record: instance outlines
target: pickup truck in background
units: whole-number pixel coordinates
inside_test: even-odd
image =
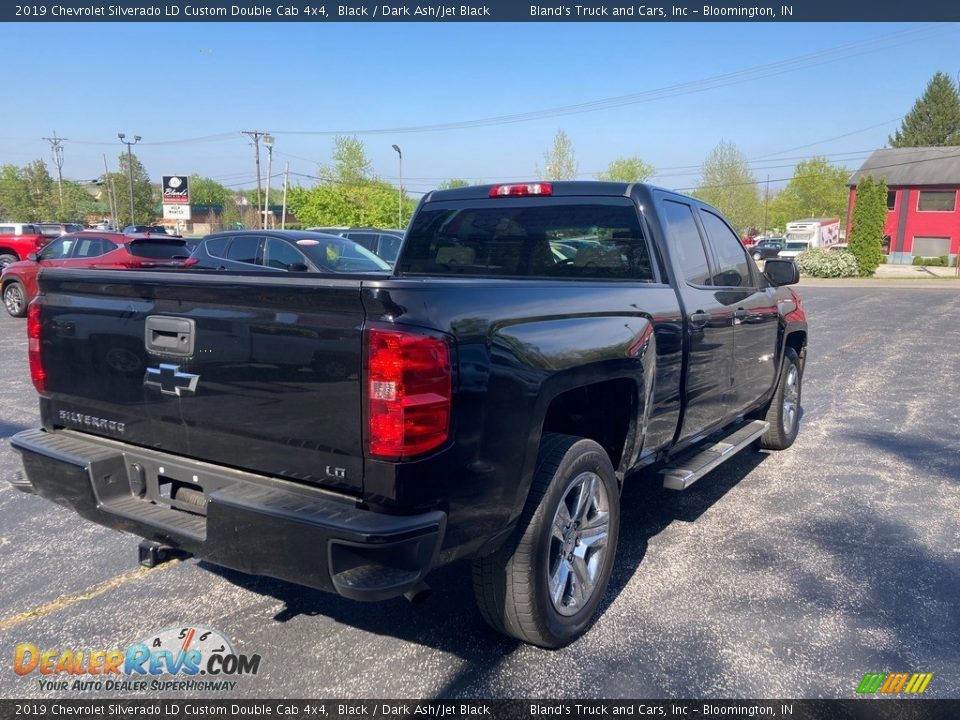
[[[38,251],[51,239],[43,234],[40,227],[34,224],[16,223],[6,223],[0,222],[0,270],[13,263],[26,259],[30,254]]]
[[[666,487],[681,491],[742,448],[788,449],[798,433],[807,326],[800,298],[786,286],[799,279],[793,262],[770,259],[761,274],[734,232],[717,211],[695,199],[643,184],[562,182],[482,186],[429,193],[415,212],[392,273],[380,277],[260,272],[43,270],[39,296],[28,308],[29,368],[40,397],[42,428],[21,432],[11,440],[27,470],[13,485],[72,508],[91,521],[139,535],[145,565],[178,550],[245,572],[273,576],[363,601],[420,595],[430,569],[464,558],[472,558],[474,588],[482,615],[494,629],[542,647],[561,647],[585,632],[601,603],[617,550],[622,483],[657,477]],[[145,367],[129,373],[103,360],[113,347],[136,348]]]

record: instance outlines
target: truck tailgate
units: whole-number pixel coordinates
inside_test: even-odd
[[[360,295],[361,279],[295,275],[228,275],[223,273],[59,270],[41,272],[43,338],[41,350],[47,375],[45,399],[41,403],[44,425],[67,427],[213,463],[297,480],[353,494],[362,493],[361,363],[363,311]]]

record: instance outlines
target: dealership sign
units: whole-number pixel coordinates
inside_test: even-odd
[[[173,176],[162,176],[162,200],[163,204],[190,204],[189,183],[187,176],[171,175]]]
[[[191,216],[190,211],[190,205],[189,182],[187,176],[177,175],[162,176],[162,193],[163,215],[165,219],[189,220]]]

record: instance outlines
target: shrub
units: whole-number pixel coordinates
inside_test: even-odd
[[[887,255],[882,255],[880,259],[880,264],[887,264],[888,260],[888,259]]]
[[[844,251],[833,251],[820,248],[814,248],[801,253],[796,257],[795,261],[801,273],[812,277],[831,278],[854,277],[860,274],[856,256],[852,253]]]
[[[929,257],[925,257],[917,256],[913,258],[912,264],[917,266],[940,267],[949,267],[949,256]]]

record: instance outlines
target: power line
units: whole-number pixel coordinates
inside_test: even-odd
[[[614,108],[699,92],[781,74],[799,69],[812,67],[914,41],[920,38],[949,28],[928,25],[921,28],[908,30],[868,40],[844,44],[836,47],[709,77],[640,92],[533,111],[462,121],[424,125],[381,128],[359,128],[332,130],[280,130],[275,133],[303,135],[351,135],[424,132],[470,128],[515,123]]]

